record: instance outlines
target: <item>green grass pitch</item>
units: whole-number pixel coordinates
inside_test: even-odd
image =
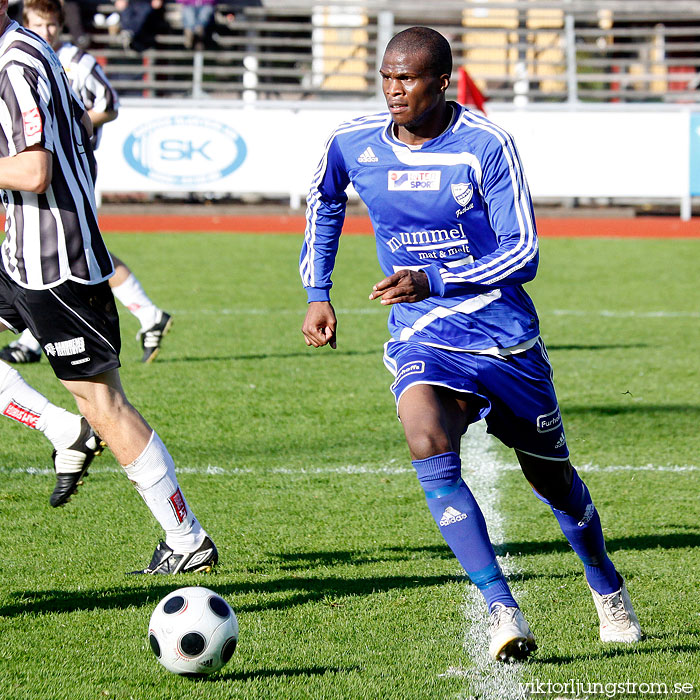
[[[154,365],[141,366],[135,318],[123,312],[122,378],[128,395],[164,439],[178,465],[180,482],[193,510],[217,542],[222,560],[214,574],[176,578],[127,578],[123,572],[146,565],[161,532],[110,454],[97,459],[82,489],[64,509],[51,510],[50,444],[40,435],[9,420],[0,420],[0,527],[0,699],[5,700],[264,700],[459,699],[509,700],[524,696],[521,684],[532,683],[536,697],[603,697],[648,697],[664,683],[673,697],[698,697],[700,689],[700,571],[698,507],[700,468],[700,309],[697,282],[698,240],[543,239],[539,277],[527,287],[537,304],[550,354],[574,463],[580,466],[601,513],[611,556],[626,577],[647,639],[634,646],[599,644],[596,615],[577,559],[565,543],[551,514],[530,492],[509,451],[474,430],[465,439],[465,470],[486,485],[479,493],[503,561],[540,647],[529,663],[501,668],[487,662],[478,638],[487,622],[484,609],[441,539],[412,472],[381,358],[387,311],[367,299],[372,283],[381,278],[370,237],[343,237],[338,260],[333,300],[339,319],[338,350],[306,348],[300,332],[306,302],[297,273],[299,235],[108,235],[108,246],[129,263],[156,302],[174,314],[175,325]],[[230,663],[211,679],[195,681],[168,674],[153,658],[146,640],[149,615],[159,599],[174,588],[197,583],[218,590],[237,611],[241,628],[239,648]],[[27,380],[61,406],[74,407],[44,361],[20,369]],[[563,683],[582,683],[570,693]]]

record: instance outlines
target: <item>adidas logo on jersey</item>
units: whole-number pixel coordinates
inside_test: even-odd
[[[450,506],[448,506],[445,510],[441,518],[439,525],[443,527],[459,522],[467,518],[467,515]]]
[[[375,163],[379,160],[374,153],[371,147],[367,147],[363,153],[357,158],[357,163]]]

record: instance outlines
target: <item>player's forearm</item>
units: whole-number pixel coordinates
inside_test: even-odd
[[[504,250],[500,247],[488,255],[466,265],[448,268],[437,264],[430,265],[424,268],[430,283],[431,295],[443,297],[453,297],[465,294],[477,294],[503,287],[521,285],[534,279],[538,265],[538,252],[536,240],[531,243],[519,245],[513,250]]]
[[[309,205],[313,212],[307,212],[307,223],[304,240],[300,257],[300,273],[303,284],[307,291],[309,301],[325,301],[329,299],[328,293],[332,285],[331,280],[331,275],[334,268],[345,211],[345,202],[337,202],[329,209],[327,203],[316,202],[316,205]]]
[[[16,155],[0,158],[0,189],[38,193],[44,193],[50,185],[52,177],[52,160],[50,152],[36,145]]]

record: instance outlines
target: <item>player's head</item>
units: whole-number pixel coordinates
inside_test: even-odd
[[[0,0],[0,31],[4,31],[4,30],[11,20],[7,15],[9,0]]]
[[[383,79],[383,89],[394,124],[409,129],[418,126],[445,105],[445,91],[449,85],[452,68],[452,55],[450,45],[440,33],[427,27],[418,26],[407,29],[395,35],[387,45],[380,71]]]
[[[37,34],[55,48],[60,44],[60,36],[64,21],[64,10],[60,0],[25,0],[23,7],[23,23],[26,28]]]

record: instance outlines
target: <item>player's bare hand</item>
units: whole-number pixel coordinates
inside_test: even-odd
[[[430,290],[429,281],[426,273],[420,270],[400,270],[374,285],[372,292],[369,296],[370,300],[381,298],[381,304],[410,303],[420,301],[430,296]]]
[[[312,302],[308,304],[307,313],[301,330],[308,346],[319,347],[329,344],[334,350],[336,347],[336,335],[337,321],[334,310],[330,302]]]

